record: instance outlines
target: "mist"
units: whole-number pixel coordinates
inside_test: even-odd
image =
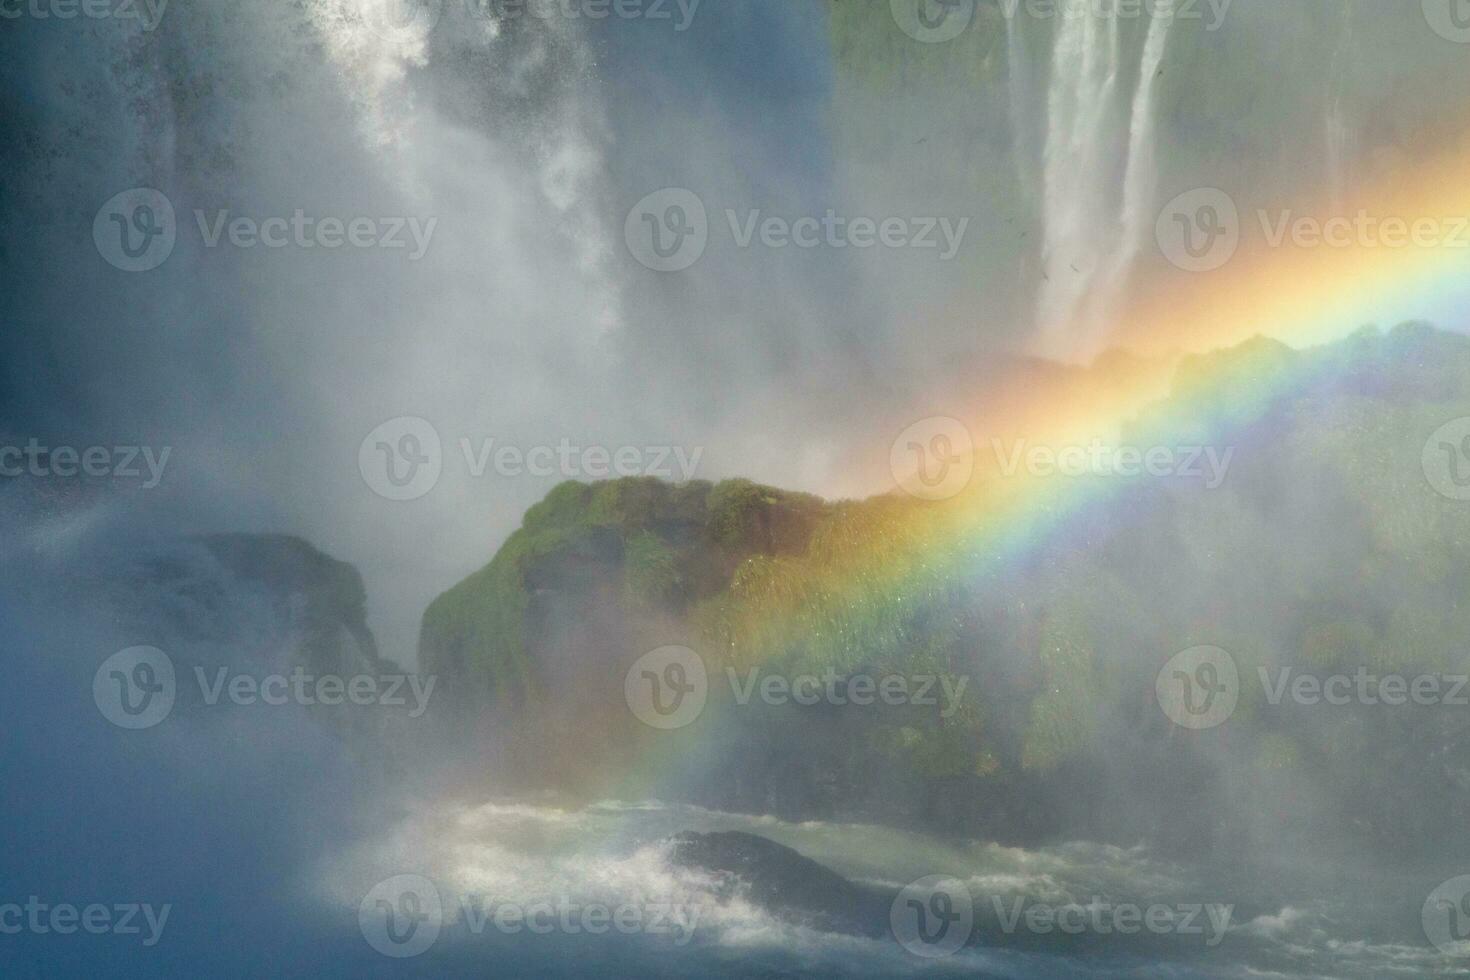
[[[306,643],[335,671],[393,678],[425,666],[431,604],[485,567],[558,484],[651,475],[673,484],[738,479],[835,502],[895,491],[894,442],[917,420],[946,417],[998,434],[1020,396],[1101,399],[1150,371],[1162,376],[1213,348],[1128,349],[1138,312],[1200,282],[1161,249],[1156,226],[1163,204],[1200,187],[1227,193],[1250,226],[1258,208],[1352,213],[1363,188],[1392,186],[1462,141],[1466,49],[1377,0],[1200,3],[1177,15],[1070,17],[1003,0],[962,1],[963,30],[940,40],[888,2],[732,0],[590,8],[447,0],[388,10],[375,0],[171,1],[134,16],[42,16],[26,6],[0,28],[0,322],[0,439],[34,467],[0,479],[0,522],[11,545],[0,601],[7,628],[7,824],[29,844],[6,862],[18,886],[73,897],[116,891],[177,903],[188,945],[162,944],[145,968],[161,974],[227,959],[208,944],[226,922],[231,969],[370,969],[388,963],[340,932],[374,843],[443,817],[424,797],[475,769],[474,789],[513,779],[502,730],[453,715],[427,737],[397,710],[365,722],[315,710],[185,710],[157,731],[122,740],[89,700],[94,673],[110,654],[142,644],[167,650],[192,698],[194,673],[232,664],[289,674]],[[989,657],[1046,636],[1048,598],[1093,573],[1155,583],[1157,607],[1115,627],[1102,658],[1148,680],[1155,647],[1192,628],[1183,610],[1296,638],[1294,613],[1266,583],[1311,582],[1345,600],[1362,583],[1339,571],[1360,506],[1321,488],[1340,472],[1259,463],[1284,415],[1230,430],[1243,448],[1228,502],[1173,495],[1152,524],[1136,499],[1096,527],[1063,526],[1006,585],[963,578]],[[547,712],[577,743],[623,695],[587,681],[693,622],[588,591],[587,607],[544,625],[552,685],[590,689]],[[651,784],[686,805],[781,820],[785,843],[822,849],[851,876],[889,882],[917,868],[872,868],[831,842],[807,840],[809,815],[769,786],[712,786],[702,766],[735,758],[758,723],[722,729]],[[1122,755],[1118,769],[1082,776],[1077,798],[1054,804],[1053,836],[987,837],[1018,848],[1057,845],[1104,798],[1116,839],[1171,812]],[[1385,339],[1383,349],[1410,359],[1457,351],[1470,287],[1389,294],[1322,341],[1422,320],[1447,333],[1446,346]],[[1266,840],[1242,801],[1290,799],[1340,852],[1332,799],[1220,753],[1240,839]],[[97,944],[53,958],[39,936],[8,958],[23,976],[92,968]],[[875,779],[842,818],[906,820],[904,779]],[[1257,585],[1195,575],[1232,541],[1231,567],[1270,566]],[[1129,551],[1130,534],[1152,534],[1201,564],[1168,566]],[[578,976],[575,951],[511,949],[510,961]],[[531,604],[581,573],[570,560],[527,586]],[[1106,705],[1096,720],[1109,737],[1132,745],[1131,717]],[[998,656],[983,668],[1028,692],[1032,676]],[[846,729],[835,723],[796,738],[841,747]],[[776,509],[800,525],[817,504],[783,497]],[[98,475],[59,462],[105,449]],[[1234,507],[1271,498],[1271,523]],[[438,704],[470,697],[441,676]],[[439,647],[435,669],[472,659]],[[612,562],[594,539],[586,567]],[[1449,382],[1425,401],[1452,404]]]
[[[954,378],[1010,355],[1041,352],[1084,363],[1101,350],[1096,311],[1073,310],[1069,293],[1091,279],[1100,297],[1160,271],[1140,257],[1097,270],[1120,218],[1109,202],[1152,207],[1176,186],[1249,184],[1260,201],[1347,179],[1426,131],[1455,54],[1369,4],[1312,3],[1290,12],[1237,1],[1222,22],[1179,20],[1163,53],[1144,51],[1146,23],[1117,18],[1121,39],[1113,86],[1087,111],[1109,134],[1014,132],[1010,113],[1027,106],[1030,130],[1046,126],[1047,33],[1087,18],[1017,19],[1029,61],[1008,67],[998,19],[985,4],[962,44],[988,47],[979,97],[950,84],[922,46],[897,47],[888,65],[844,61],[831,50],[823,5],[764,3],[700,7],[691,19],[514,17],[449,3],[435,29],[374,33],[346,2],[244,10],[180,4],[151,32],[123,22],[28,22],[8,36],[6,250],[16,280],[34,286],[8,293],[7,419],[17,436],[174,447],[169,481],[137,503],[167,525],[296,531],[364,569],[385,644],[411,663],[419,615],[430,597],[481,563],[559,477],[472,475],[483,445],[702,448],[698,477],[738,476],[839,497],[883,490],[873,449],[934,404],[963,405]],[[1189,59],[1206,47],[1244,62],[1273,59],[1288,28],[1314,33],[1312,53],[1296,59],[1293,111],[1315,116],[1330,108],[1339,158],[1329,158],[1324,129],[1243,130],[1231,158],[1202,159],[1193,149]],[[727,218],[822,216],[829,208],[846,216],[931,215],[969,223],[954,259],[921,250],[739,247]],[[288,217],[412,218],[432,229],[425,247],[324,249],[206,246],[222,219]],[[85,231],[105,200],[130,186],[156,186],[175,204],[179,240],[165,265],[140,278],[101,263]],[[694,189],[710,211],[711,245],[687,275],[657,274],[636,263],[623,242],[623,218],[642,196],[668,186]],[[404,415],[429,420],[444,442],[444,473],[432,493],[403,506],[374,497],[352,463],[360,442],[382,422]],[[1137,63],[1159,61],[1157,148],[1125,120],[1143,102]],[[1045,202],[1047,181],[1086,182],[1098,203],[1065,218]],[[1231,77],[1207,119],[1250,114],[1261,82]],[[1093,157],[1046,166],[1044,140],[1078,142]],[[1088,275],[1041,280],[1061,261],[1089,264]],[[898,70],[897,84],[866,79]],[[1424,61],[1405,73],[1404,52]]]

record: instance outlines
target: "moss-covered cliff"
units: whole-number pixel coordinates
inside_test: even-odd
[[[481,726],[498,718],[562,719],[568,724],[589,724],[587,712],[608,714],[604,670],[615,668],[625,652],[666,632],[681,632],[702,607],[728,593],[734,576],[755,559],[804,553],[814,529],[830,508],[813,496],[781,491],[742,480],[674,486],[649,477],[594,484],[562,483],[526,513],[522,527],[507,540],[490,564],[435,600],[424,614],[419,649],[421,671],[450,679],[444,687],[444,711],[452,725]],[[537,743],[548,737],[538,728],[517,723],[497,736]]]
[[[556,487],[486,567],[434,602],[423,619],[421,661],[453,694],[460,723],[500,735],[522,779],[589,792],[660,793],[793,816],[895,819],[1019,840],[1081,834],[1194,845],[1252,833],[1251,806],[1278,808],[1287,826],[1307,835],[1324,813],[1350,810],[1361,833],[1375,839],[1425,839],[1402,829],[1431,813],[1470,813],[1470,720],[1448,707],[1271,704],[1259,672],[1470,673],[1470,505],[1438,492],[1424,474],[1424,447],[1440,425],[1470,414],[1470,340],[1415,325],[1303,352],[1260,341],[1179,364],[1174,394],[1137,419],[1127,439],[1140,444],[1231,450],[1225,480],[1102,478],[1085,493],[1067,493],[1030,523],[986,518],[998,474],[983,467],[971,493],[939,505],[895,495],[830,503],[741,481],[673,486],[643,479]],[[723,678],[755,668],[766,674],[925,675],[969,685],[957,708],[735,705]],[[641,654],[670,643],[693,647],[709,666],[711,707],[687,730],[657,733],[633,720],[623,697],[626,671]],[[1157,673],[1174,653],[1202,643],[1227,648],[1240,666],[1239,708],[1224,727],[1199,734],[1176,727],[1153,700]]]

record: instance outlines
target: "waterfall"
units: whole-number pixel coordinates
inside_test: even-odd
[[[65,350],[55,374],[85,376],[104,356],[130,385],[92,384],[88,402],[69,410],[77,426],[117,425],[142,445],[168,445],[216,460],[229,492],[195,495],[233,521],[246,505],[272,509],[259,523],[312,529],[317,540],[337,542],[381,521],[356,469],[311,462],[339,458],[384,420],[406,415],[433,420],[450,448],[453,435],[517,431],[537,440],[604,369],[603,337],[616,337],[623,315],[605,158],[608,145],[603,97],[586,79],[595,54],[584,24],[568,17],[494,17],[495,5],[444,3],[439,23],[413,22],[392,31],[371,20],[374,0],[305,0],[292,4],[175,4],[161,29],[30,32],[27,61],[68,58],[86,36],[91,55],[70,65],[77,84],[48,86],[37,153],[11,155],[3,197],[27,208],[0,248],[8,257],[23,240],[28,262],[79,270],[73,287],[50,298],[49,334],[10,341]],[[390,597],[376,625],[388,650],[412,650],[430,583],[403,588],[392,581],[400,555],[473,507],[488,510],[468,480],[445,480],[435,494],[353,548],[371,590]],[[134,186],[154,188],[172,203],[178,241],[166,263],[144,275],[123,275],[100,258],[90,236],[77,240],[104,201]],[[241,219],[290,221],[293,212],[313,221],[373,222],[407,247],[235,247],[222,231],[211,246],[208,229]],[[264,448],[265,432],[236,422],[264,405],[292,423],[293,439]],[[161,411],[144,392],[177,391],[176,403],[200,407],[187,417]],[[308,471],[321,481],[315,494],[279,492]],[[417,260],[408,229],[434,226]],[[117,322],[115,347],[86,325]],[[472,562],[484,546],[466,535],[459,561]]]
[[[1350,56],[1354,35],[1352,6],[1348,6],[1344,13],[1340,38],[1335,48],[1327,77],[1326,105],[1324,115],[1325,153],[1329,194],[1334,211],[1342,211],[1351,174],[1349,170],[1353,139],[1352,130],[1344,104],[1346,81],[1353,62]]]
[[[1167,16],[1156,16],[1151,19],[1144,46],[1138,84],[1131,110],[1129,145],[1124,179],[1122,217],[1122,247],[1108,283],[1115,292],[1121,289],[1132,265],[1152,232],[1154,220],[1155,193],[1158,181],[1156,145],[1155,93],[1173,19]]]
[[[1113,161],[1109,146],[1116,129],[1109,124],[1121,62],[1120,24],[1114,7],[1097,15],[1090,11],[1065,16],[1054,41],[1043,181],[1043,283],[1037,311],[1043,339],[1057,340],[1081,314],[1098,268],[1111,248],[1108,227],[1116,217],[1108,203],[1115,193],[1108,176]]]
[[[1033,168],[1036,162],[1033,140],[1034,127],[1029,117],[1033,103],[1030,91],[1030,68],[1025,39],[1021,32],[1019,12],[1013,8],[1005,16],[1006,23],[1010,105],[1012,121],[1015,159],[1019,183],[1024,193],[1030,193],[1033,187]]]
[[[1120,41],[1120,13],[1116,5],[1066,17],[1055,39],[1045,160],[1044,247],[1045,276],[1036,312],[1043,345],[1050,353],[1087,347],[1117,305],[1133,265],[1152,232],[1158,173],[1156,123],[1157,85],[1174,18],[1166,13],[1151,17],[1139,56],[1136,89],[1126,105],[1116,97],[1125,58]]]

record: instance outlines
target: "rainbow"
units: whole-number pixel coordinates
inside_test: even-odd
[[[734,609],[704,648],[710,663],[754,665],[801,648],[803,666],[851,666],[843,657],[878,649],[905,650],[905,613],[953,582],[1005,582],[1004,573],[1071,526],[1126,500],[1140,479],[1070,479],[1024,472],[998,474],[987,448],[1005,438],[1055,448],[1100,442],[1114,446],[1187,431],[1223,443],[1229,432],[1198,433],[1201,416],[1218,426],[1251,416],[1252,408],[1313,382],[1272,340],[1296,351],[1337,341],[1365,328],[1422,319],[1450,329],[1465,329],[1470,300],[1470,150],[1440,154],[1425,165],[1362,188],[1347,209],[1295,213],[1402,220],[1405,230],[1426,219],[1439,237],[1392,246],[1365,240],[1311,247],[1255,241],[1213,273],[1187,273],[1143,299],[1120,317],[1112,342],[1131,354],[1115,372],[1100,361],[1087,377],[1105,381],[1037,387],[1030,378],[1014,378],[989,394],[982,425],[972,413],[964,421],[972,433],[974,477],[949,500],[921,504],[898,492],[848,505],[852,520],[840,517],[805,557],[750,570],[736,585]],[[689,744],[680,738],[653,737],[643,742],[637,772],[651,773]],[[1261,359],[1227,357],[1189,359],[1256,341]],[[1255,213],[1240,216],[1258,239]],[[1376,228],[1397,237],[1394,225]]]
[[[1470,303],[1470,147],[1438,155],[1410,173],[1397,173],[1360,189],[1346,209],[1297,211],[1290,216],[1367,216],[1369,234],[1343,245],[1272,245],[1252,213],[1240,212],[1245,246],[1219,270],[1185,274],[1127,310],[1113,336],[1115,345],[1136,355],[1111,383],[1036,388],[1028,378],[1003,384],[983,424],[969,417],[977,463],[970,487],[940,509],[944,516],[932,530],[941,540],[962,541],[973,568],[1025,548],[1078,511],[1128,491],[1130,480],[1071,480],[1021,472],[1000,480],[978,460],[997,439],[1025,439],[1029,444],[1059,448],[1101,441],[1114,446],[1126,429],[1133,444],[1147,431],[1178,432],[1204,405],[1227,418],[1310,380],[1291,368],[1242,377],[1235,359],[1217,358],[1188,363],[1187,354],[1217,351],[1264,337],[1298,350],[1339,340],[1369,325],[1389,326],[1421,318],[1449,328],[1464,328]],[[868,602],[897,583],[859,559],[848,568],[850,598]],[[877,548],[877,563],[893,562],[892,549]],[[1171,417],[1160,416],[1158,405],[1167,394]],[[898,575],[913,574],[900,561]]]

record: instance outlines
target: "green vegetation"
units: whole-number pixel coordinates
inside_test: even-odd
[[[935,675],[968,681],[967,697],[951,715],[905,706],[814,725],[799,710],[723,711],[715,684],[711,725],[734,726],[718,741],[760,807],[779,786],[796,812],[818,812],[825,786],[861,799],[870,782],[875,806],[943,792],[946,809],[984,819],[1014,794],[1025,800],[1118,759],[1154,759],[1160,751],[1227,754],[1255,772],[1308,780],[1339,806],[1367,806],[1373,780],[1392,770],[1404,797],[1461,792],[1443,770],[1445,751],[1403,758],[1401,747],[1453,737],[1437,717],[1412,711],[1390,716],[1356,705],[1326,717],[1267,702],[1257,671],[1469,672],[1470,506],[1435,492],[1420,460],[1428,436],[1446,421],[1470,414],[1470,340],[1411,325],[1301,353],[1260,341],[1181,364],[1178,392],[1135,422],[1132,443],[1234,447],[1233,465],[1223,486],[1147,480],[1042,498],[1048,513],[1036,526],[987,519],[995,499],[986,480],[957,500],[935,505],[894,495],[831,503],[741,480],[672,486],[647,479],[560,485],[533,509],[489,565],[434,602],[423,620],[424,668],[449,677],[470,713],[537,701],[538,715],[585,734],[575,754],[587,771],[612,758],[636,759],[651,733],[630,721],[621,702],[623,674],[638,655],[669,642],[697,647],[714,677],[729,668],[801,673]],[[1171,655],[1199,643],[1224,647],[1236,658],[1243,685],[1226,741],[1181,737],[1152,703],[1155,676]],[[1205,764],[1163,760],[1139,792],[1184,793],[1207,811],[1210,797],[1187,780]],[[544,688],[552,664],[587,681],[580,694]],[[1381,808],[1363,821],[1372,831],[1404,815]],[[775,747],[769,754],[741,754],[748,740]]]

